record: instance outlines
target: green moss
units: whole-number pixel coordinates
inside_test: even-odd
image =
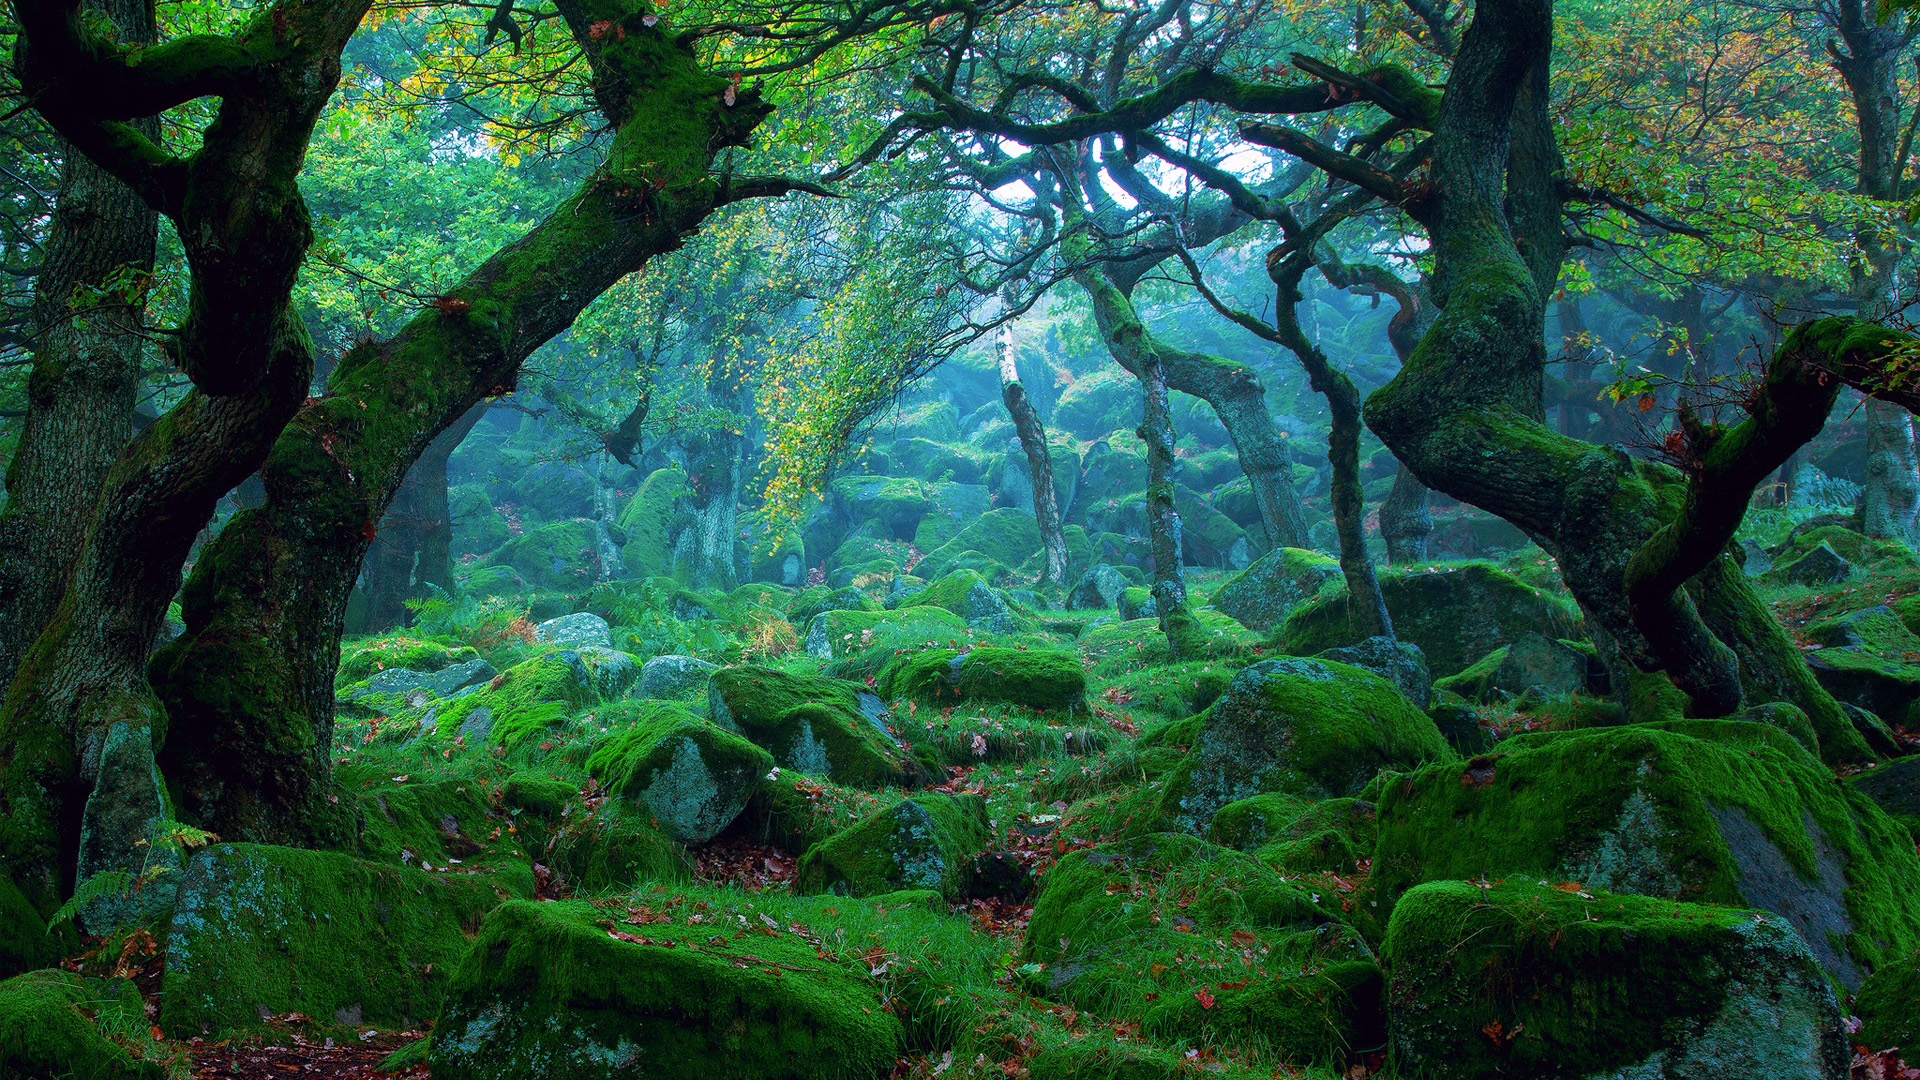
[[[485,561],[490,565],[510,567],[535,588],[582,592],[594,584],[599,572],[598,540],[593,522],[582,518],[535,528],[507,542]]]
[[[1292,873],[1332,872],[1348,875],[1357,871],[1360,860],[1370,858],[1377,839],[1376,813],[1372,804],[1356,798],[1340,798],[1316,803],[1277,832],[1274,838],[1255,852],[1264,864]]]
[[[542,734],[573,710],[595,701],[590,671],[575,650],[555,650],[516,664],[497,676],[487,689],[456,699],[435,711],[435,728],[440,737],[451,738],[467,723],[486,728],[485,742],[511,749],[532,736]]]
[[[673,839],[696,845],[711,839],[734,820],[774,766],[774,757],[744,738],[698,718],[680,706],[662,701],[631,705],[632,725],[600,744],[586,761],[589,772],[604,783],[610,792],[649,817]]]
[[[1499,646],[1510,644],[1529,630],[1550,638],[1577,638],[1580,616],[1568,600],[1529,586],[1485,563],[1464,563],[1425,568],[1387,568],[1379,574],[1381,590],[1399,637],[1421,648],[1435,677],[1458,674]],[[1367,635],[1352,624],[1343,592],[1310,601],[1287,618],[1277,641],[1289,654],[1306,655],[1356,644]]]
[[[1169,644],[1156,619],[1146,618],[1088,628],[1075,643],[1083,657],[1093,663],[1091,674],[1109,677],[1169,664]],[[1204,608],[1190,613],[1207,639],[1207,646],[1201,653],[1221,661],[1244,661],[1259,644],[1259,636],[1223,613]]]
[[[375,639],[344,645],[335,683],[342,685],[366,679],[378,671],[397,668],[423,672],[433,672],[478,658],[478,653],[471,647],[405,637]]]
[[[709,709],[716,723],[739,733],[770,752],[782,767],[827,777],[843,783],[865,786],[904,783],[915,776],[914,764],[885,727],[885,704],[861,685],[757,665],[736,665],[714,671],[709,686]]]
[[[1879,570],[1895,570],[1920,566],[1920,560],[1903,545],[1896,542],[1874,539],[1842,526],[1826,525],[1813,528],[1794,537],[1773,555],[1776,566],[1787,566],[1823,544],[1849,562],[1859,566],[1871,566]]]
[[[968,625],[976,630],[998,633],[1010,633],[1029,628],[1027,620],[1018,618],[1002,596],[975,569],[959,569],[931,581],[925,589],[911,597],[902,607],[903,611],[918,607],[931,607],[944,609],[964,619]],[[929,569],[923,565],[919,570],[924,573]]]
[[[25,971],[51,966],[59,959],[60,946],[77,945],[78,941],[65,936],[50,936],[45,922],[10,879],[0,874],[0,979]]]
[[[590,905],[508,903],[493,913],[455,979],[431,1049],[432,1069],[437,1080],[598,1077],[629,1070],[663,1078],[848,1078],[874,1076],[891,1067],[903,1041],[900,1022],[882,1006],[878,988],[861,970],[819,957],[816,946],[795,935],[752,935],[742,923],[683,927],[674,923],[622,926]]]
[[[1382,769],[1406,769],[1453,756],[1432,720],[1409,703],[1386,679],[1347,665],[1313,659],[1277,658],[1243,669],[1207,715],[1190,756],[1170,780],[1164,805],[1170,817],[1184,829],[1199,831],[1223,805],[1261,793],[1282,792],[1316,799],[1357,794]]]
[[[1391,920],[1381,956],[1390,970],[1391,1066],[1409,1080],[1507,1075],[1554,1078],[1683,1076],[1727,1080],[1756,1076],[1822,1078],[1847,1075],[1848,1055],[1834,999],[1814,961],[1787,921],[1761,913],[1510,881],[1490,886],[1465,882],[1428,883],[1406,895]]]
[[[1506,659],[1510,646],[1503,645],[1458,673],[1435,680],[1434,688],[1452,693],[1469,702],[1485,701],[1494,674]]]
[[[1805,636],[1826,646],[1806,655],[1807,662],[1820,684],[1836,698],[1872,712],[1888,723],[1903,725],[1920,724],[1920,636],[1914,633],[1888,608],[1872,608],[1810,625]]]
[[[677,510],[678,501],[691,493],[685,472],[675,465],[650,473],[621,513],[617,523],[630,537],[622,549],[622,559],[630,574],[642,577],[669,575],[672,570],[673,530],[683,516]]]
[[[597,806],[566,815],[555,827],[544,850],[550,866],[576,893],[591,895],[630,890],[647,883],[679,883],[691,879],[692,867],[683,849],[670,838],[646,812],[624,799],[609,799]]]
[[[1084,703],[1086,680],[1078,655],[1063,650],[1023,649],[983,646],[962,653],[947,649],[932,649],[897,657],[880,676],[880,690],[890,698],[914,698],[936,704],[970,701],[1000,702],[1044,710],[1072,709]]]
[[[1213,593],[1211,601],[1214,607],[1231,616],[1252,630],[1264,632],[1282,624],[1293,610],[1317,596],[1323,587],[1343,579],[1337,559],[1310,550],[1284,547],[1269,551]]]
[[[357,793],[358,854],[370,860],[403,865],[418,862],[444,867],[458,859],[466,872],[491,870],[490,850],[484,842],[497,823],[490,817],[485,788],[473,778],[453,776],[400,784],[386,784]],[[511,858],[516,854],[509,849],[502,857]]]
[[[436,1015],[454,964],[467,952],[469,935],[498,896],[485,879],[460,873],[427,874],[415,869],[367,862],[344,855],[247,844],[222,844],[197,853],[184,872],[167,943],[160,1026],[173,1037],[220,1036],[258,1026],[263,1015],[301,1012],[322,1027],[412,1027]]]
[[[154,1045],[148,1040],[136,1041],[147,1029],[139,995],[132,982],[86,979],[62,970],[36,971],[0,982],[0,1076],[22,1078],[57,1077],[75,1080],[160,1080],[169,1074],[161,1062],[138,1058],[107,1036],[109,1031],[136,1047]]]
[[[1102,703],[1128,710],[1137,717],[1182,720],[1212,705],[1225,691],[1239,666],[1229,661],[1201,660],[1168,665],[1125,674],[1107,681],[1098,690]]]
[[[1885,965],[1862,984],[1853,1004],[1853,1010],[1863,1023],[1857,1041],[1873,1049],[1899,1047],[1911,1052],[1920,1047],[1920,951]]]
[[[1278,792],[1253,796],[1227,804],[1217,811],[1208,827],[1207,838],[1211,842],[1243,851],[1251,851],[1279,838],[1312,804],[1297,796]]]
[[[1031,512],[1006,507],[987,512],[967,522],[953,538],[927,553],[915,572],[931,580],[948,573],[959,564],[964,553],[975,553],[989,561],[1009,567],[1020,566],[1041,546],[1038,527]]]
[[[1596,889],[1776,911],[1795,923],[1826,970],[1850,987],[1879,965],[1920,945],[1920,916],[1906,899],[1920,889],[1920,863],[1899,827],[1858,791],[1837,784],[1823,766],[1788,735],[1763,724],[1701,720],[1515,736],[1492,753],[1463,764],[1434,765],[1386,783],[1379,802],[1379,834],[1370,881],[1386,914],[1400,894],[1420,881],[1482,879],[1523,874],[1578,881]]]
[[[800,892],[840,892],[858,896],[872,896],[902,890],[929,889],[949,898],[963,897],[972,879],[974,859],[986,850],[989,840],[985,800],[979,796],[922,795],[895,803],[811,848],[797,866],[796,887]]]
[[[931,644],[955,645],[969,643],[974,635],[963,617],[938,607],[914,606],[892,611],[826,611],[814,616],[806,626],[804,644],[809,655],[828,660],[842,660],[871,649],[896,650],[927,646]]]

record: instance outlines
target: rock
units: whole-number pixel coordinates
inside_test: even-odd
[[[1090,567],[1081,577],[1069,594],[1067,604],[1068,610],[1099,610],[1117,607],[1121,594],[1130,586],[1127,580],[1115,567],[1102,563]]]
[[[1436,679],[1456,674],[1494,650],[1531,631],[1552,639],[1577,637],[1579,621],[1573,605],[1483,563],[1463,563],[1435,569],[1383,569],[1379,584],[1398,637],[1419,647]],[[1278,642],[1287,653],[1310,656],[1331,648],[1357,644],[1363,636],[1348,617],[1345,591],[1329,592],[1293,612],[1282,626]]]
[[[1904,726],[1920,725],[1920,639],[1888,607],[1875,607],[1809,626],[1806,636],[1827,646],[1804,655],[1817,680],[1837,699],[1873,713],[1880,720]],[[1872,730],[1878,726],[1868,722],[1869,745],[1880,741],[1882,754],[1887,736]]]
[[[977,631],[993,633],[1012,633],[1022,628],[1022,621],[1016,617],[1004,599],[975,570],[959,570],[933,582],[908,605],[903,605],[900,610],[906,611],[916,607],[935,607],[944,609],[964,619],[969,627]]]
[[[366,680],[387,669],[404,669],[424,673],[437,673],[454,666],[480,658],[470,646],[449,646],[439,642],[402,637],[376,639],[351,646],[343,646],[341,659],[336,675],[336,683],[343,684]]]
[[[929,606],[910,606],[894,611],[827,611],[815,616],[809,625],[804,640],[804,648],[809,655],[826,660],[842,659],[876,647],[891,650],[923,648],[931,644],[964,643],[972,637],[967,620],[942,608]]]
[[[1124,590],[1118,603],[1118,615],[1123,622],[1139,619],[1154,619],[1158,617],[1158,606],[1149,589],[1135,587]]]
[[[1737,557],[1741,560],[1743,572],[1750,577],[1758,577],[1772,569],[1775,561],[1755,542],[1749,538],[1742,538],[1740,542],[1740,549]]]
[[[1840,583],[1853,576],[1854,566],[1825,544],[1821,544],[1789,564],[1775,567],[1761,576],[1764,583],[1775,586],[1792,585],[1819,587]]]
[[[1342,579],[1338,559],[1305,549],[1282,547],[1267,552],[1213,594],[1212,605],[1252,630],[1264,632],[1281,625],[1293,610],[1316,596],[1324,585]]]
[[[248,844],[219,844],[196,853],[183,873],[166,947],[160,1026],[172,1038],[221,1037],[258,1026],[262,1016],[298,1012],[325,1024],[344,1013],[381,1030],[416,1026],[437,1016],[449,977],[469,949],[464,929],[499,901],[493,885],[477,876],[427,874],[411,868],[366,862],[341,854]]]
[[[1479,711],[1459,698],[1448,694],[1448,699],[1430,706],[1428,714],[1450,747],[1462,757],[1470,757],[1490,751],[1499,742],[1499,735],[1481,724]]]
[[[606,620],[597,615],[584,612],[579,612],[537,624],[535,631],[535,642],[563,645],[589,645],[611,648],[613,644],[610,626]]]
[[[1356,667],[1382,677],[1393,684],[1415,707],[1425,710],[1432,701],[1433,680],[1421,650],[1413,644],[1388,637],[1373,637],[1354,646],[1328,650],[1318,654],[1319,658]]]
[[[869,816],[811,848],[799,861],[796,873],[797,892],[838,892],[863,897],[910,889],[931,889],[950,899],[960,899],[971,889],[973,862],[986,851],[990,839],[984,798],[977,795],[923,795],[904,800]]]
[[[1796,706],[1785,702],[1773,702],[1750,707],[1729,718],[1733,720],[1764,724],[1785,733],[1815,756],[1819,754],[1817,734],[1805,712]]]
[[[57,942],[63,940],[49,935],[44,919],[7,876],[0,874],[0,980],[25,971],[54,965],[60,958]]]
[[[669,837],[689,845],[704,844],[733,822],[775,766],[773,756],[744,738],[698,718],[677,704],[648,702],[633,725],[596,747],[586,762],[589,773],[603,782],[611,793],[647,813]]]
[[[1805,944],[1786,921],[1766,913],[1546,886],[1516,879],[1489,887],[1465,881],[1426,884],[1408,893],[1394,909],[1381,956],[1392,977],[1388,992],[1391,1066],[1399,1075],[1464,1080],[1489,1076],[1670,1077],[1692,1080],[1843,1080],[1851,1060],[1833,993]]]
[[[737,665],[716,670],[710,677],[708,703],[715,724],[737,732],[772,753],[779,766],[825,777],[845,785],[872,787],[903,784],[916,775],[917,768],[888,729],[886,704],[859,684],[754,665]]]
[[[898,655],[880,675],[879,687],[888,698],[916,698],[937,705],[965,701],[1001,702],[1045,710],[1070,709],[1084,704],[1086,679],[1078,654],[1064,650],[981,646],[965,652],[948,649],[932,649]]]
[[[486,564],[511,568],[534,588],[582,592],[601,578],[600,537],[594,520],[577,518],[532,529],[504,544],[486,560]]]
[[[1370,882],[1386,915],[1399,895],[1422,881],[1527,877],[1581,882],[1589,889],[1772,911],[1802,933],[1819,964],[1842,986],[1852,988],[1884,959],[1920,948],[1920,915],[1907,899],[1920,889],[1920,859],[1894,822],[1862,795],[1835,783],[1831,773],[1794,738],[1768,725],[1728,720],[1689,720],[1514,736],[1469,762],[1430,765],[1384,786],[1378,806],[1379,832]]]
[[[584,645],[571,650],[585,667],[593,695],[601,701],[612,701],[622,697],[637,684],[642,672],[642,665],[638,658],[625,652],[605,647]]]
[[[1853,788],[1869,799],[1895,820],[1905,825],[1914,836],[1916,843],[1920,843],[1920,757],[1905,757],[1880,766],[1852,778],[1849,782]]]
[[[563,721],[571,711],[597,701],[595,674],[579,651],[567,649],[536,656],[511,667],[490,681],[485,688],[450,700],[428,712],[422,720],[422,737],[437,737],[452,740],[465,735],[467,747],[485,741],[508,748]]]
[[[1915,1050],[1920,1048],[1920,953],[1915,953],[1895,962],[1884,965],[1863,983],[1853,1002],[1853,1010],[1862,1023],[1856,1041],[1873,1049],[1898,1047],[1907,1052],[1904,1057],[1920,1056]]]
[[[782,931],[713,944],[714,926],[680,926],[677,921],[624,927],[609,935],[601,911],[583,902],[539,903],[509,902],[490,914],[449,992],[445,1011],[435,1027],[430,1060],[435,1080],[598,1080],[618,1074],[678,1080],[723,1076],[735,1080],[810,1080],[882,1074],[892,1067],[905,1041],[899,1021],[883,1006],[879,987],[862,968],[821,958],[809,939]]]
[[[61,970],[39,970],[0,982],[0,1076],[24,1080],[57,1077],[79,1080],[163,1080],[170,1074],[163,1061],[138,1058],[102,1031],[106,1029],[118,1035],[147,1029],[140,992],[130,980],[89,979]],[[132,1047],[162,1049],[143,1040],[128,1040]]]
[[[672,654],[650,658],[642,667],[636,696],[645,699],[677,699],[704,695],[708,678],[719,666],[692,656]]]
[[[1542,697],[1587,692],[1589,660],[1585,653],[1563,642],[1529,631],[1518,636],[1489,680],[1491,688],[1516,696],[1531,695]]]
[[[475,658],[437,671],[425,672],[402,668],[391,668],[377,672],[370,678],[346,691],[344,696],[354,700],[381,694],[404,695],[409,691],[424,690],[436,698],[449,698],[466,688],[485,684],[499,673],[484,659]]]
[[[1161,805],[1184,830],[1200,831],[1225,804],[1261,793],[1280,792],[1316,799],[1356,795],[1382,768],[1409,769],[1452,756],[1434,723],[1405,699],[1391,683],[1367,671],[1323,660],[1285,657],[1267,660],[1239,671],[1220,700],[1204,715],[1194,749],[1171,776]]]
[[[1010,569],[1020,566],[1041,548],[1039,530],[1032,513],[1008,507],[992,510],[966,521],[956,536],[928,552],[916,570],[924,576],[938,578],[967,566],[998,565]]]
[[[692,622],[710,620],[718,617],[714,607],[705,597],[687,590],[682,590],[673,594],[668,603],[668,612],[676,619],[682,622]]]
[[[1139,1016],[1145,1034],[1162,1039],[1270,1038],[1296,1061],[1344,1067],[1349,1048],[1375,1047],[1382,1041],[1380,969],[1358,933],[1343,921],[1335,895],[1288,881],[1253,857],[1176,833],[1155,835],[1067,853],[1049,872],[1036,899],[1017,977],[1049,998],[1116,1015]],[[1244,973],[1248,953],[1258,958],[1258,976],[1222,979],[1222,972]]]

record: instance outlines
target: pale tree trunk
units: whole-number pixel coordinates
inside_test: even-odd
[[[1380,528],[1388,553],[1388,563],[1399,566],[1428,560],[1428,540],[1435,527],[1429,507],[1430,490],[1403,464],[1398,467],[1393,485],[1380,510]]]
[[[1168,384],[1158,358],[1150,354],[1141,358],[1140,375],[1144,401],[1143,420],[1137,434],[1146,445],[1148,469],[1147,498],[1153,568],[1152,592],[1162,632],[1168,641],[1170,658],[1176,661],[1195,658],[1205,652],[1206,637],[1188,607],[1181,560],[1182,524],[1174,502],[1173,479],[1175,439],[1168,406]]]
[[[447,472],[450,457],[485,412],[484,403],[471,408],[462,418],[435,438],[411,467],[382,518],[367,551],[356,592],[364,599],[358,622],[346,627],[348,633],[370,634],[408,625],[412,621],[405,601],[419,597],[428,583],[450,593],[452,585],[451,530]]]
[[[1912,415],[1899,406],[1870,397],[1865,404],[1868,455],[1866,484],[1863,491],[1862,532],[1871,537],[1913,545],[1920,542],[1915,532],[1916,511],[1920,511],[1920,465],[1916,461]]]
[[[1002,326],[999,337],[998,362],[1004,404],[1011,418],[1029,465],[1035,513],[1045,555],[1045,563],[1039,581],[1067,584],[1067,551],[1058,507],[1056,503],[1052,467],[1043,424],[1031,403],[1019,378],[1010,326]]]

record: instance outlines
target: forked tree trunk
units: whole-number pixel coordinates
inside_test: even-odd
[[[1029,466],[1036,520],[1041,537],[1045,559],[1040,581],[1067,585],[1067,552],[1059,510],[1056,503],[1052,467],[1044,427],[1019,378],[1010,327],[1002,326],[998,347],[998,363],[1004,404],[1012,420]]]

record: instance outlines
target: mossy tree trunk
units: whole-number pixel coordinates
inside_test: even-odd
[[[1912,546],[1920,543],[1920,533],[1916,533],[1916,513],[1920,511],[1920,462],[1916,458],[1912,415],[1892,403],[1870,399],[1864,404],[1867,432],[1867,478],[1862,494],[1862,531],[1872,538],[1892,540]]]
[[[80,551],[79,541],[95,511],[103,482],[133,433],[133,413],[144,343],[143,308],[155,252],[158,215],[134,190],[80,152],[67,148],[29,316],[33,360],[22,432],[6,473],[8,500],[0,515],[0,696],[60,602]],[[155,33],[153,9],[143,0],[115,0],[89,9],[105,14],[126,44],[152,42]],[[158,138],[158,120],[144,117],[138,128],[147,139]]]
[[[1067,585],[1067,551],[1059,509],[1056,502],[1052,466],[1044,425],[1029,399],[1019,377],[1010,327],[1002,327],[998,348],[998,364],[1004,404],[1011,418],[1029,466],[1036,520],[1041,537],[1045,559],[1040,581]]]
[[[749,89],[727,102],[728,81],[701,70],[688,47],[647,22],[651,9],[633,0],[565,0],[558,6],[591,65],[598,103],[616,131],[606,162],[543,222],[495,255],[390,340],[360,346],[342,359],[322,397],[305,404],[274,445],[263,470],[269,502],[233,521],[201,559],[182,597],[188,632],[154,660],[162,695],[179,720],[161,758],[189,813],[224,835],[285,842],[311,838],[328,781],[334,674],[346,600],[376,522],[416,458],[437,435],[483,398],[510,390],[525,356],[567,327],[590,300],[658,254],[674,250],[716,207],[737,199],[786,191],[785,183],[734,181],[710,168],[715,153],[742,143],[769,111]]]
[[[1435,528],[1429,506],[1430,490],[1402,463],[1397,470],[1393,484],[1380,509],[1380,526],[1390,565],[1404,565],[1426,561],[1429,557],[1428,540]]]
[[[348,633],[374,633],[408,624],[411,620],[406,601],[420,596],[428,584],[450,593],[453,587],[451,551],[451,522],[447,476],[450,457],[485,412],[483,403],[472,408],[432,440],[408,472],[380,522],[363,564],[357,589],[364,599],[358,624],[345,627]]]
[[[1188,607],[1182,565],[1182,524],[1174,502],[1173,478],[1175,438],[1168,403],[1168,382],[1157,356],[1149,354],[1141,358],[1139,377],[1143,394],[1143,419],[1137,433],[1146,446],[1148,469],[1147,503],[1153,571],[1151,588],[1161,629],[1168,642],[1170,657],[1176,661],[1197,657],[1205,652],[1207,638]]]
[[[15,66],[36,106],[63,136],[173,220],[191,271],[186,318],[170,341],[172,360],[194,384],[182,402],[130,442],[107,473],[60,605],[23,659],[0,709],[0,805],[8,816],[0,856],[35,905],[50,907],[79,879],[106,869],[141,869],[149,828],[169,810],[154,755],[168,719],[146,678],[147,660],[185,560],[219,499],[256,469],[273,439],[307,394],[312,347],[290,302],[292,284],[312,237],[296,180],[314,123],[338,80],[340,51],[366,6],[281,0],[230,38],[186,38],[135,50],[100,38],[71,5],[54,2],[17,4],[22,34]],[[146,116],[207,93],[221,97],[219,119],[191,157],[175,158],[122,118]]]

